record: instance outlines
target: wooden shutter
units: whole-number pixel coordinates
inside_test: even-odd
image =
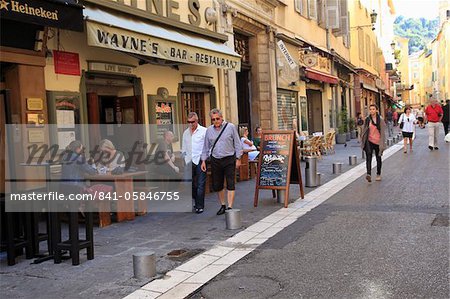
[[[340,27],[339,3],[339,0],[327,0],[326,8],[327,24],[327,28],[330,29],[339,29]]]
[[[317,0],[308,0],[308,17],[315,20],[317,19]]]
[[[368,36],[367,33],[365,38],[366,44],[366,60],[365,60],[368,65],[370,65],[372,64],[371,53],[371,46],[369,34]]]
[[[348,27],[349,17],[347,1],[349,0],[339,0],[339,18],[340,20],[339,29],[337,29],[333,30],[333,33],[337,36],[346,36],[348,33]]]
[[[359,58],[361,61],[365,61],[365,57],[364,46],[365,46],[364,39],[364,33],[362,29],[358,29],[358,34]]]

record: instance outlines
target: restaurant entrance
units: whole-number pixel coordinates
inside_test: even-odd
[[[308,116],[308,124],[309,134],[313,134],[315,132],[323,132],[323,123],[322,118],[323,114],[322,103],[322,94],[320,90],[307,89]]]
[[[118,146],[118,150],[125,152],[131,151],[136,144],[139,147],[144,143],[144,133],[141,125],[137,126],[131,126],[138,124],[143,124],[142,102],[141,91],[141,82],[139,78],[132,77],[112,76],[105,77],[96,75],[90,75],[86,81],[86,89],[88,124],[101,124],[101,126],[92,126],[89,130],[89,140],[90,144],[96,144],[103,139],[108,139]]]

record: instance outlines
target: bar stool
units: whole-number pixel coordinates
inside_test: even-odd
[[[52,219],[52,235],[54,238],[54,263],[57,264],[61,263],[62,259],[62,251],[65,250],[69,251],[72,261],[72,265],[79,265],[79,252],[83,249],[87,248],[87,259],[90,260],[94,259],[93,230],[93,212],[87,212],[85,214],[85,239],[80,239],[79,234],[79,230],[78,203],[76,202],[69,206],[68,205],[69,235],[67,240],[62,241],[61,230],[62,221],[58,215]],[[60,189],[66,194],[79,194],[84,192],[84,190],[77,186],[61,184]],[[86,208],[89,211],[89,207]]]
[[[6,247],[7,255],[7,262],[8,266],[16,265],[16,257],[22,254],[24,252],[21,250],[25,249],[25,255],[27,260],[33,258],[33,252],[31,236],[32,236],[31,227],[31,213],[20,213],[4,212],[5,221],[6,233],[5,244],[1,247]]]

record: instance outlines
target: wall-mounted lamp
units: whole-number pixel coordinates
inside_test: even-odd
[[[395,43],[393,40],[390,45],[392,50],[394,51],[395,49],[396,44]]]
[[[297,82],[295,81],[293,81],[287,85],[290,87],[293,87],[297,86]]]
[[[370,25],[361,25],[352,27],[349,29],[360,29],[366,27],[371,27],[373,31],[374,29],[375,31],[375,26],[377,19],[378,14],[377,14],[374,9],[370,15],[371,23]]]

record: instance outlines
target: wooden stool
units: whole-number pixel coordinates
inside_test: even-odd
[[[29,259],[33,258],[32,234],[31,213],[19,213],[5,212],[4,214],[2,213],[5,218],[6,234],[5,243],[7,244],[2,244],[2,247],[6,247],[7,255],[7,262],[8,266],[15,265],[16,261],[15,260],[17,256],[21,255],[23,249],[25,249],[26,258]]]
[[[69,212],[69,239],[65,241],[61,242],[61,222],[58,218],[56,228],[56,237],[58,240],[54,250],[54,263],[57,264],[61,263],[62,257],[62,250],[66,250],[70,251],[72,261],[72,265],[79,265],[79,251],[85,248],[87,249],[87,259],[90,260],[94,259],[93,231],[93,217],[92,212],[85,213],[86,218],[85,218],[86,240],[80,240],[79,235],[78,212]]]

